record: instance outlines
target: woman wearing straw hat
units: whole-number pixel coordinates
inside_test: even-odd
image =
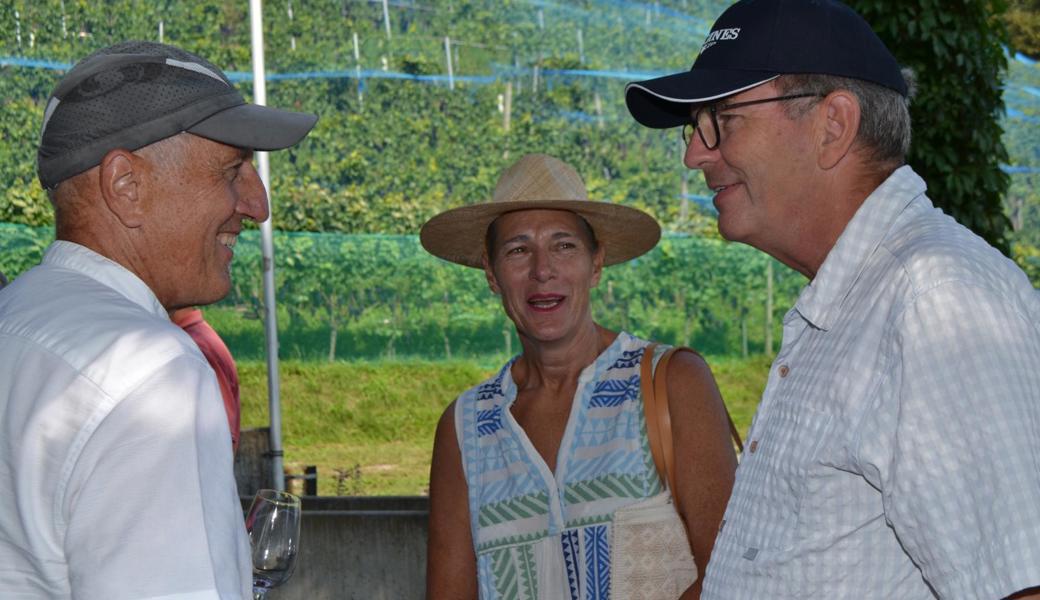
[[[610,597],[612,517],[618,510],[659,494],[663,488],[648,447],[640,383],[640,360],[649,342],[623,332],[613,332],[592,321],[589,291],[598,284],[603,267],[633,259],[655,247],[661,231],[653,217],[633,208],[588,199],[582,178],[566,163],[545,155],[525,155],[500,176],[492,201],[449,210],[432,218],[422,227],[421,242],[429,252],[446,260],[484,270],[491,290],[501,296],[503,307],[516,327],[523,351],[488,380],[464,393],[445,410],[437,429],[431,474],[427,598],[495,598],[585,599]],[[699,570],[703,574],[732,485],[736,461],[728,436],[727,414],[707,363],[692,353],[677,353],[667,373],[668,404],[672,418],[679,512]],[[681,597],[699,598],[699,579]],[[668,557],[639,557],[644,560],[664,560]]]

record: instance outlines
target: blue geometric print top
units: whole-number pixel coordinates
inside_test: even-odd
[[[610,550],[612,514],[618,509],[662,492],[647,442],[640,383],[640,361],[648,342],[623,332],[594,362],[582,371],[558,456],[556,474],[551,472],[509,410],[517,395],[511,373],[512,359],[495,376],[462,394],[456,402],[456,426],[468,488],[471,530],[477,557],[480,598],[484,600],[524,598],[535,599],[607,600],[610,596]],[[658,357],[666,349],[658,346]]]

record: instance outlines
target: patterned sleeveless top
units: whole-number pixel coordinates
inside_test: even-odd
[[[515,599],[550,600],[605,600],[610,598],[611,526],[614,510],[663,492],[648,445],[640,385],[640,361],[648,342],[623,332],[594,362],[582,371],[553,474],[509,411],[518,393],[511,376],[512,359],[495,376],[462,394],[456,403],[455,422],[468,489],[471,531],[477,558],[478,582],[481,600]],[[655,363],[664,349],[659,345]]]

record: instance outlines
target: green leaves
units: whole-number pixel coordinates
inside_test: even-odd
[[[268,72],[309,76],[268,81],[268,104],[321,114],[317,127],[299,146],[271,155],[274,226],[283,231],[414,234],[427,218],[443,209],[489,199],[500,171],[525,152],[547,152],[571,162],[585,179],[591,197],[640,207],[659,219],[667,231],[717,238],[712,211],[679,196],[708,196],[701,177],[682,166],[682,146],[675,131],[648,130],[633,122],[623,103],[624,76],[581,77],[548,73],[575,69],[630,70],[634,80],[647,73],[687,69],[701,39],[728,1],[673,0],[651,3],[591,1],[560,3],[490,0],[440,0],[391,7],[391,38],[386,37],[380,3],[333,0],[293,0],[290,19],[287,2],[266,2],[264,18]],[[1040,119],[1031,89],[1040,89],[1040,68],[1013,63],[1015,85],[1004,89],[1006,63],[1000,18],[1007,4],[1000,0],[859,0],[853,3],[904,63],[917,69],[922,88],[912,108],[915,139],[909,162],[928,180],[932,200],[1002,249],[1038,245],[1026,237],[1038,221],[1027,208],[1040,202],[1035,187],[1016,183],[1018,192],[1006,193],[1009,181],[998,165],[1040,167],[1034,119]],[[198,52],[229,71],[251,71],[247,4],[212,0],[155,2],[64,0],[64,15],[59,2],[13,1],[19,11],[22,45],[17,44],[13,9],[0,12],[0,54],[71,63],[100,47],[128,38],[157,39],[161,21],[165,40]],[[4,184],[0,221],[39,226],[53,223],[50,205],[35,179],[35,150],[44,101],[62,73],[45,69],[0,66],[0,181]],[[444,36],[450,36],[455,76],[496,76],[492,82],[448,84],[408,79],[355,78],[356,70],[382,72],[384,57],[388,71],[422,76],[446,74]],[[1010,235],[1002,201],[1021,204],[1022,224]],[[1014,14],[1038,15],[1036,0],[1013,0],[1008,15],[1009,28]],[[1004,117],[1004,97],[1015,111],[1023,117]],[[358,39],[358,61],[354,56],[354,33]],[[248,96],[250,82],[237,84]],[[507,84],[510,101],[507,130]]]
[[[850,2],[871,24],[902,65],[915,69],[920,91],[911,105],[914,137],[908,162],[929,184],[928,194],[935,204],[1007,254],[1009,223],[1004,214],[1003,200],[1010,180],[999,168],[1010,160],[1003,142],[999,116],[1004,112],[1002,85],[1007,73],[1007,60],[1002,50],[1007,35],[1002,22],[993,17],[1005,10],[1004,2],[988,0],[959,0],[955,2],[920,0],[892,3],[863,0]]]
[[[1036,59],[1040,58],[1040,3],[1036,0],[1012,0],[1007,11],[1002,17],[1007,27],[1009,34],[1010,47],[1014,50]]]
[[[304,78],[269,80],[268,101],[270,105],[320,113],[317,129],[298,147],[271,155],[275,226],[284,230],[413,234],[427,217],[447,207],[487,199],[500,171],[524,152],[548,152],[573,162],[599,196],[643,207],[677,229],[692,230],[689,218],[680,222],[678,197],[684,170],[673,135],[641,128],[626,114],[622,80],[546,75],[546,71],[631,68],[644,71],[687,67],[700,21],[668,18],[655,7],[587,3],[539,7],[526,2],[434,1],[417,8],[394,6],[388,39],[379,3],[310,0],[266,3],[264,17],[267,69],[273,73],[304,73]],[[123,0],[100,3],[72,0],[63,3],[16,0],[23,40],[21,46],[11,34],[16,28],[13,10],[0,11],[0,54],[72,62],[101,47],[125,39],[159,39],[184,46],[229,71],[251,72],[247,5],[210,0],[145,3]],[[61,73],[43,69],[0,66],[4,108],[0,122],[5,143],[0,152],[0,179],[12,192],[0,206],[0,220],[37,225],[51,222],[49,205],[35,181],[35,147],[44,101]],[[497,82],[474,84],[457,79],[454,91],[441,82],[353,77],[358,70],[427,76],[447,73],[444,38],[449,36],[455,76],[499,75]],[[663,6],[710,16],[719,8],[710,2],[663,2]],[[508,132],[504,113],[507,83],[512,86]],[[249,80],[237,84],[249,96]],[[358,59],[354,55],[354,34],[358,41]]]

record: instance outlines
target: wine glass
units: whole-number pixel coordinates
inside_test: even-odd
[[[263,600],[268,590],[287,581],[293,572],[299,547],[301,512],[300,498],[292,494],[270,489],[262,489],[257,492],[250,507],[246,520],[246,526],[250,539],[253,569],[253,580],[254,600]]]

